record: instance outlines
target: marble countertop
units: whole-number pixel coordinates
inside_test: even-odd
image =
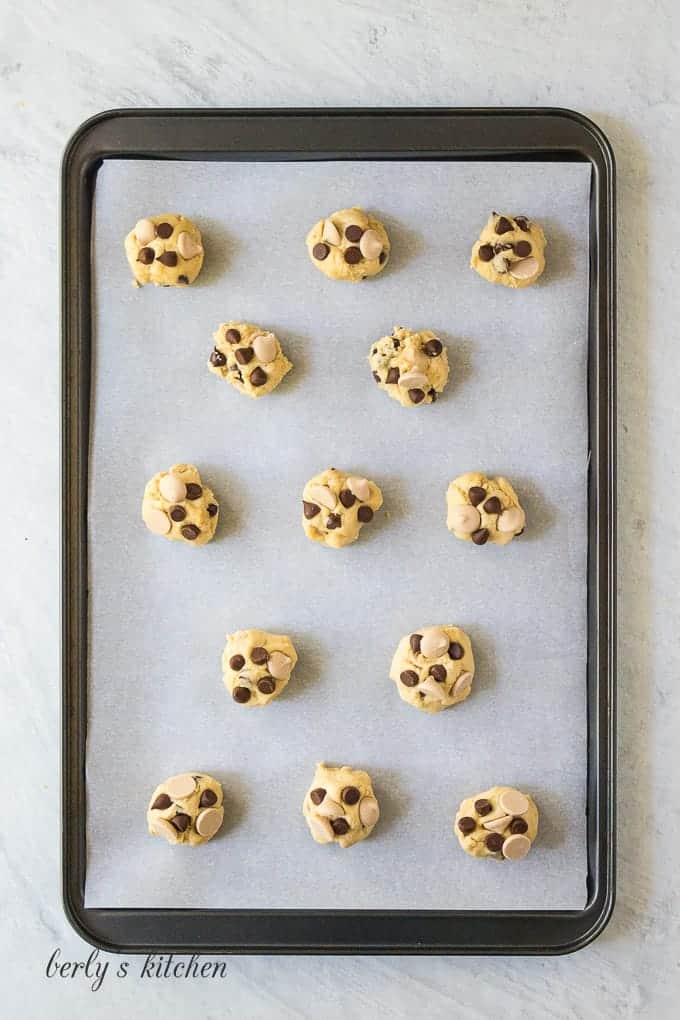
[[[445,1017],[670,1017],[677,1013],[680,873],[674,861],[680,837],[679,651],[677,642],[680,476],[677,465],[680,290],[674,278],[680,215],[673,188],[680,147],[678,124],[680,12],[674,0],[504,2],[491,5],[475,0],[343,0],[314,5],[298,0],[180,2],[37,0],[31,4],[0,3],[0,82],[4,113],[0,154],[0,214],[5,242],[0,268],[4,308],[2,394],[4,502],[3,569],[0,575],[3,778],[1,971],[7,1017],[141,1017],[163,1009],[203,1017]],[[106,108],[137,106],[300,106],[498,105],[565,106],[591,116],[609,136],[618,160],[619,299],[619,871],[617,908],[608,929],[595,943],[574,956],[554,959],[227,957],[226,978],[153,980],[134,960],[126,977],[115,977],[116,957],[95,992],[96,975],[46,978],[47,959],[59,947],[62,961],[86,961],[90,950],[70,929],[62,911],[59,889],[59,540],[58,169],[65,141],[82,120]]]

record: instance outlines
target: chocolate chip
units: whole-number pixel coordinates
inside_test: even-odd
[[[182,527],[181,532],[182,536],[186,539],[190,541],[194,540],[200,535],[200,530],[195,524],[189,524]]]
[[[155,254],[154,250],[150,247],[143,247],[139,252],[137,260],[144,265],[148,265],[154,262]]]
[[[409,641],[411,649],[414,653],[414,654],[418,654],[420,651],[420,646],[422,638],[421,634],[413,633],[415,634],[411,634]]]
[[[166,222],[162,222],[156,226],[156,232],[159,237],[163,239],[169,238],[172,235],[174,227],[171,224]]]
[[[385,251],[381,251],[380,255],[378,260],[381,265],[386,261],[387,255]]]
[[[242,669],[245,664],[245,658],[240,654],[235,654],[230,658],[229,663],[231,669],[235,671]]]
[[[346,834],[349,830],[350,827],[348,822],[343,818],[332,819],[331,823],[330,823],[334,833],[339,836]]]
[[[218,798],[216,792],[210,789],[207,789],[202,792],[199,802],[199,807],[210,807],[217,803]]]
[[[165,266],[170,267],[174,267],[177,265],[178,257],[176,253],[171,251],[167,251],[158,256],[158,261]]]
[[[412,670],[405,670],[400,675],[400,679],[403,684],[408,687],[413,687],[417,686],[419,679],[418,674]]]
[[[369,523],[373,519],[374,513],[371,507],[366,505],[362,505],[364,506],[359,507],[357,515],[359,521],[363,523]]]
[[[272,677],[266,676],[257,681],[257,685],[258,689],[262,694],[267,695],[274,693],[276,686],[275,680]]]
[[[408,394],[410,399],[414,404],[418,404],[424,400],[425,394],[423,390],[418,388],[408,389]]]
[[[188,284],[189,280],[187,276],[181,273],[178,277],[178,283],[183,284]]]
[[[152,805],[152,810],[164,810],[168,808],[172,803],[171,797],[164,793],[160,793]]]
[[[448,652],[449,656],[452,660],[458,660],[462,658],[464,654],[464,650],[461,644],[455,641],[452,641],[449,646]]]
[[[468,491],[468,496],[472,505],[475,506],[479,505],[486,495],[486,491],[483,487],[477,486],[472,486]]]
[[[429,395],[432,403],[436,402],[437,396],[436,392],[433,388],[429,390]]]
[[[347,239],[354,244],[360,240],[364,232],[363,228],[355,224],[350,224],[345,230],[345,235]]]
[[[381,382],[380,377],[377,371],[373,371],[372,373],[373,377],[377,384]]]
[[[523,240],[516,242],[514,250],[516,254],[521,257],[525,257],[530,256],[532,249],[530,242]]]
[[[193,501],[199,498],[202,494],[202,488],[200,484],[194,483],[187,483],[186,488],[186,498]]]
[[[186,511],[181,505],[175,505],[171,507],[169,512],[171,519],[176,522],[180,522],[186,518]]]
[[[252,662],[258,665],[262,665],[269,661],[269,653],[263,646],[256,646],[251,650],[250,657]]]
[[[339,498],[342,504],[346,508],[351,508],[354,504],[356,502],[356,498],[352,492],[347,489],[342,489],[339,494]]]
[[[217,367],[221,367],[225,365],[227,360],[225,355],[216,348],[215,348],[210,356],[210,361],[213,366]]]
[[[350,247],[345,251],[344,256],[345,262],[351,265],[354,265],[360,262],[362,257],[360,249],[357,247]]]
[[[481,261],[485,262],[489,262],[493,259],[494,253],[493,247],[489,244],[484,244],[480,246],[478,251],[478,255]]]
[[[388,384],[397,384],[400,376],[400,371],[398,367],[391,367],[388,371],[385,382]]]
[[[315,517],[320,512],[320,508],[316,503],[308,502],[303,500],[303,511],[305,519],[311,519]]]
[[[326,525],[327,529],[332,530],[336,529],[341,526],[341,518],[339,514],[331,513],[326,521]]]
[[[324,260],[328,255],[330,251],[329,246],[324,243],[320,242],[313,246],[312,253],[314,258],[320,261]]]
[[[441,664],[434,664],[429,671],[429,675],[433,677],[435,681],[440,683],[446,681],[447,677],[447,672],[446,667]]]
[[[210,517],[214,517],[218,512],[218,508],[217,504],[211,503],[207,507],[207,512]]]
[[[189,827],[191,820],[190,816],[184,813],[179,813],[169,820],[170,822],[177,831],[181,832],[185,832],[188,827]]]
[[[267,381],[267,374],[261,367],[257,366],[251,373],[249,378],[252,385],[256,387],[262,387]]]
[[[346,786],[341,793],[341,798],[343,802],[350,805],[356,804],[360,798],[360,791],[354,786]]]
[[[483,817],[490,813],[492,809],[492,806],[489,800],[485,798],[481,798],[476,800],[474,804],[474,808],[479,815]]]
[[[501,511],[501,503],[499,498],[495,496],[491,496],[483,505],[484,511],[489,514],[499,514]]]
[[[323,788],[314,788],[310,793],[310,798],[315,805],[321,804],[324,799],[326,795],[326,790]]]
[[[254,352],[252,348],[236,348],[235,355],[236,359],[239,363],[244,365],[249,363],[254,356]]]
[[[239,330],[234,328],[231,328],[226,331],[225,335],[225,339],[232,345],[240,342],[241,338],[241,334]]]
[[[506,217],[502,216],[498,220],[495,227],[495,232],[500,235],[513,230],[512,224]]]
[[[424,345],[423,349],[426,355],[433,357],[440,355],[443,349],[443,346],[441,342],[438,338],[432,338]]]
[[[243,382],[243,377],[241,372],[238,366],[234,365],[231,370],[235,372],[235,377],[239,382]]]
[[[400,339],[398,338],[393,338],[393,345],[394,349],[399,349],[400,347]]]
[[[236,686],[234,689],[232,694],[233,698],[237,703],[244,704],[250,700],[251,696],[251,691],[246,687],[242,686]]]
[[[494,853],[500,851],[504,842],[504,838],[501,834],[491,832],[486,838],[485,842],[488,850]]]
[[[476,827],[476,823],[474,819],[468,816],[464,816],[458,820],[458,829],[465,835],[467,835],[474,831]]]
[[[516,818],[511,822],[510,829],[510,833],[514,835],[517,834],[523,834],[527,832],[528,828],[528,824],[524,819],[520,818]]]
[[[483,528],[475,531],[471,534],[471,538],[474,544],[479,546],[483,545],[487,542],[489,534],[488,529]]]
[[[524,216],[516,216],[515,221],[518,227],[525,232],[529,232],[530,228],[528,218]]]

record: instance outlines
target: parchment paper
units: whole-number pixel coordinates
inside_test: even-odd
[[[580,908],[586,900],[586,371],[589,167],[579,164],[444,163],[204,163],[106,161],[97,176],[94,250],[96,322],[90,488],[90,654],[86,904],[90,906],[305,908]],[[432,717],[403,704],[387,675],[400,636],[437,622],[454,622],[471,633],[477,665],[473,694],[464,704]],[[460,850],[451,826],[460,799],[498,783],[532,792],[540,808],[540,838],[520,865],[475,861]],[[406,411],[374,385],[366,360],[371,343],[397,325],[434,329],[448,345],[452,380],[437,405]],[[371,838],[348,851],[313,844],[300,809],[318,760],[368,769],[383,813]],[[178,210],[196,220],[206,239],[206,268],[190,290],[131,287],[122,239],[141,215]],[[330,464],[370,476],[384,489],[385,509],[352,547],[334,552],[307,541],[299,522],[301,489],[308,478]],[[316,218],[355,203],[373,210],[386,223],[394,256],[382,276],[357,286],[328,280],[309,264],[303,237]],[[148,533],[139,516],[145,481],[180,461],[193,461],[222,504],[217,539],[202,549],[170,543]],[[451,477],[473,469],[508,475],[529,515],[526,534],[506,548],[460,543],[445,528],[445,489]],[[220,658],[226,632],[251,626],[291,633],[301,660],[284,695],[266,709],[243,709],[232,702],[221,683]],[[176,772],[206,770],[225,784],[227,821],[221,834],[204,848],[171,847],[146,833],[145,810],[154,785]],[[548,237],[548,268],[538,286],[518,293],[489,285],[468,268],[469,250],[492,208],[541,220]],[[276,330],[296,368],[275,393],[254,403],[206,371],[213,329],[231,317]]]

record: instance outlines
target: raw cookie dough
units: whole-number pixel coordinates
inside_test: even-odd
[[[491,478],[477,472],[468,472],[450,482],[447,492],[447,526],[458,538],[480,545],[489,543],[505,545],[523,532],[526,522],[525,513],[510,482],[502,477]]]
[[[382,492],[375,483],[365,478],[329,468],[312,478],[304,487],[302,525],[308,538],[334,548],[339,548],[356,541],[362,526],[372,520],[375,512],[383,505]]]
[[[126,254],[137,285],[151,284],[163,286],[185,286],[194,282],[202,267],[204,254],[200,232],[192,221],[178,214],[164,214],[140,219],[125,239]]]
[[[276,335],[253,324],[230,321],[221,324],[213,335],[215,345],[208,362],[209,370],[227,381],[238,390],[253,398],[258,398],[273,391],[292,367],[291,362],[286,358]]]
[[[222,787],[218,781],[205,774],[190,772],[171,777],[157,787],[152,795],[147,812],[148,832],[153,835],[163,836],[170,844],[188,844],[192,846],[202,845],[212,838],[222,826],[224,816]]]
[[[430,330],[416,332],[400,327],[395,327],[391,336],[385,336],[373,345],[369,357],[369,363],[375,380],[391,397],[407,407],[433,403],[447,383],[449,371],[447,353],[440,339]]]
[[[531,797],[511,787],[497,786],[462,801],[455,818],[455,830],[461,847],[473,857],[489,857],[496,860],[519,860],[527,854],[537,834],[538,826],[538,811]]]
[[[340,210],[317,222],[308,233],[306,243],[310,258],[316,267],[331,279],[357,282],[381,272],[387,263],[390,251],[390,242],[383,224],[359,207]]]
[[[266,705],[280,694],[288,682],[291,673],[297,662],[297,653],[288,635],[275,634],[255,629],[249,629],[228,634],[222,658],[222,667],[224,684],[238,704],[252,706]]]
[[[470,695],[474,673],[474,660],[470,638],[464,631],[452,625],[423,627],[402,638],[393,657],[389,676],[395,683],[400,697],[409,704],[425,712],[434,713],[465,700]]]
[[[149,530],[164,537],[197,545],[204,545],[213,538],[217,524],[219,508],[214,495],[210,489],[203,485],[197,468],[190,464],[175,464],[166,472],[159,472],[146,484],[142,506],[142,517]]]
[[[364,771],[345,766],[335,768],[320,762],[316,768],[312,785],[303,801],[303,812],[314,840],[318,843],[337,843],[343,848],[349,847],[369,836],[379,818],[379,806],[374,794],[369,775]]]
[[[532,222],[525,216],[510,217],[493,212],[483,230],[478,241],[473,245],[470,266],[487,281],[513,288],[524,288],[534,283],[543,272],[545,266],[544,249],[547,241],[539,224]]]

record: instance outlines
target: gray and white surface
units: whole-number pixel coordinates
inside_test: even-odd
[[[2,894],[1,962],[4,1011],[11,1017],[147,1017],[150,1011],[183,1009],[201,1017],[288,1018],[314,1016],[321,1001],[325,1017],[485,1017],[500,1010],[508,1018],[672,1017],[677,1013],[680,880],[674,858],[680,837],[678,728],[680,656],[677,642],[678,502],[677,448],[680,296],[669,267],[669,251],[680,231],[677,184],[680,12],[671,0],[616,2],[479,3],[348,0],[316,7],[305,3],[153,3],[3,2],[0,6],[0,81],[4,112],[0,164],[0,222],[10,243],[0,264],[5,326],[2,379],[4,508],[1,636],[3,765]],[[59,944],[66,959],[85,959],[89,950],[68,927],[59,900],[58,671],[58,310],[57,236],[58,164],[66,138],[85,117],[112,106],[153,105],[560,105],[583,110],[606,130],[617,153],[619,205],[619,475],[620,497],[619,624],[619,893],[614,919],[599,940],[576,956],[557,959],[233,958],[226,982],[158,981],[111,977],[93,994],[83,978],[47,981],[43,976],[48,956]]]

